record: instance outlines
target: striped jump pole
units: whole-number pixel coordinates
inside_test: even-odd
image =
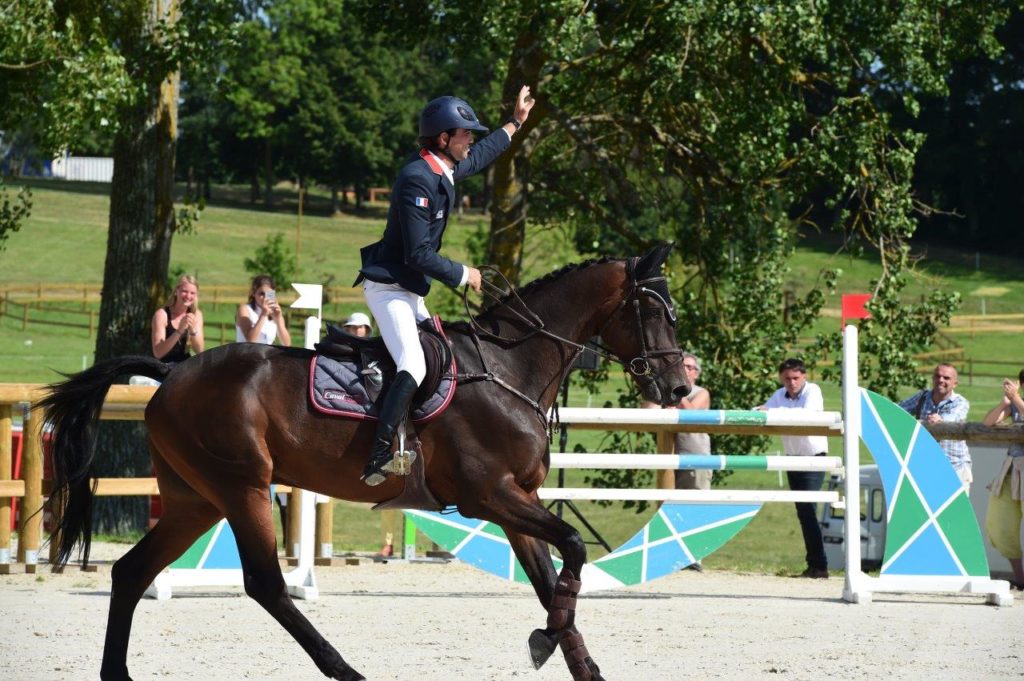
[[[690,432],[756,434],[764,434],[765,429],[770,429],[772,434],[785,435],[813,435],[840,436],[843,431],[843,418],[841,412],[817,412],[794,409],[740,410],[632,409],[622,408],[581,408],[563,407],[558,410],[557,417],[560,422],[587,429],[655,431],[665,429],[675,432]]]
[[[839,472],[843,469],[842,457],[720,455],[598,453],[552,453],[551,458],[551,469],[637,469],[660,470],[733,470]]]
[[[701,490],[671,489],[572,488],[555,488],[543,487],[537,490],[539,498],[546,500],[635,501],[649,501],[679,503],[753,503],[758,504],[769,502],[817,503],[822,502],[833,504],[840,501],[839,491],[834,491],[736,490],[723,489]]]

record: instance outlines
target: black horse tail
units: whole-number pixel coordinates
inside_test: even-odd
[[[59,517],[59,550],[52,569],[59,570],[66,565],[75,546],[81,541],[83,564],[87,564],[91,543],[94,488],[90,482],[95,454],[97,433],[96,425],[108,390],[117,379],[129,373],[163,381],[171,368],[159,360],[143,356],[126,356],[103,361],[77,374],[67,375],[67,380],[47,386],[48,394],[39,404],[44,410],[44,427],[50,427],[53,464],[53,478],[50,502],[55,518]]]

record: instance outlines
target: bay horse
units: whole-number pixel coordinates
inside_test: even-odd
[[[91,470],[95,454],[95,424],[110,384],[128,374],[142,374],[163,382],[144,410],[149,445],[164,512],[153,528],[111,568],[111,598],[100,676],[105,681],[130,679],[126,660],[133,615],[138,602],[155,577],[216,522],[226,517],[237,541],[246,592],[291,634],[326,677],[346,681],[364,680],[320,634],[290,600],[279,564],[269,487],[276,482],[355,502],[382,502],[398,496],[404,484],[398,475],[373,488],[359,480],[371,447],[376,425],[324,415],[311,407],[307,387],[312,350],[240,343],[213,348],[171,369],[151,357],[126,357],[107,360],[52,386],[43,402],[46,423],[52,428],[55,500],[60,499],[59,552],[54,568],[63,568],[78,543],[87,562],[91,531]],[[458,389],[446,412],[419,428],[427,487],[437,499],[468,517],[491,521],[502,528],[547,614],[546,626],[529,635],[529,652],[537,669],[560,646],[574,681],[604,681],[575,624],[575,607],[586,550],[579,531],[546,509],[536,494],[550,471],[548,412],[573,361],[589,338],[600,336],[602,352],[622,363],[646,399],[668,407],[689,391],[675,334],[675,312],[661,268],[672,246],[665,243],[639,258],[591,260],[553,272],[495,303],[472,320],[445,325],[460,372]],[[564,561],[562,573],[556,574],[548,546],[557,548]]]

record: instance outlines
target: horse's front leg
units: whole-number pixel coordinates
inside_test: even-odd
[[[587,650],[581,635],[575,626],[576,602],[580,587],[579,577],[586,557],[585,545],[579,533],[571,526],[544,508],[535,494],[530,494],[515,485],[489,497],[486,514],[504,530],[515,553],[548,614],[545,628],[534,630],[529,639],[529,653],[535,668],[540,668],[560,644],[574,681],[603,681],[603,676]],[[556,575],[547,544],[558,547],[564,561],[562,572]]]

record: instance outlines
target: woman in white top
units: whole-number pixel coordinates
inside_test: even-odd
[[[236,342],[248,342],[272,345],[276,339],[282,346],[291,346],[291,339],[280,306],[276,299],[273,279],[268,275],[263,274],[253,277],[248,302],[239,306],[236,315]]]

